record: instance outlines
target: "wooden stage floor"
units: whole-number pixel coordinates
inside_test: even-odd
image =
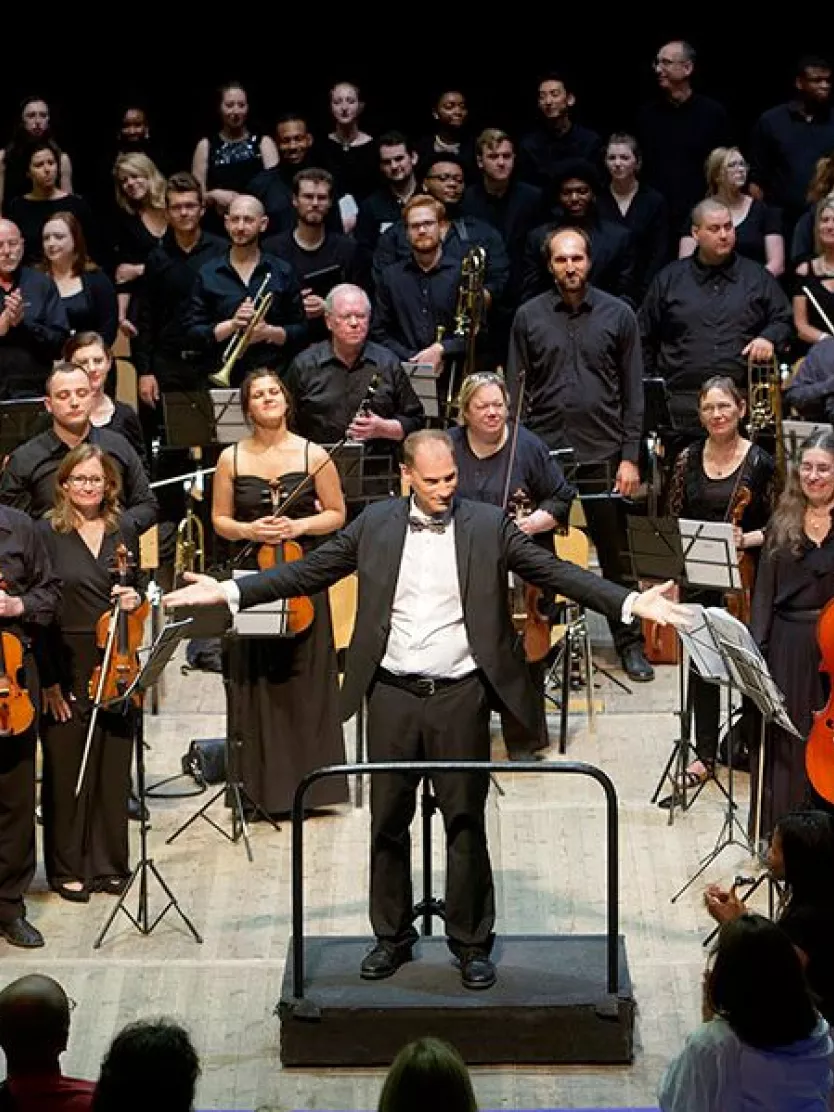
[[[271,1012],[279,996],[290,924],[290,824],[277,833],[263,823],[253,827],[254,864],[248,864],[242,844],[233,845],[199,822],[169,848],[163,841],[206,797],[152,803],[151,854],[205,940],[198,946],[170,913],[150,937],[141,937],[121,915],[99,951],[91,947],[112,905],[112,897],[96,895],[87,906],[70,905],[47,891],[40,872],[29,898],[29,917],[45,932],[47,948],[27,953],[2,945],[2,984],[26,972],[42,971],[59,979],[76,1002],[65,1072],[94,1079],[109,1039],[125,1023],[137,1017],[165,1014],[179,1018],[190,1028],[204,1067],[196,1107],[204,1109],[371,1109],[376,1106],[381,1070],[282,1070],[278,1057],[279,1023]],[[675,736],[676,670],[667,666],[652,685],[637,686],[626,696],[603,677],[597,694],[605,708],[592,738],[582,714],[571,715],[570,758],[598,764],[614,779],[620,798],[620,929],[625,935],[638,1009],[635,1063],[628,1067],[491,1067],[472,1071],[482,1109],[653,1105],[660,1072],[699,1018],[702,939],[711,926],[702,908],[702,884],[696,885],[673,906],[669,899],[713,846],[722,823],[722,799],[714,787],[706,789],[694,809],[668,826],[666,814],[648,802]],[[508,775],[500,777],[506,796],[490,793],[489,826],[498,897],[498,930],[513,933],[604,931],[604,811],[598,786],[571,777]],[[344,806],[305,823],[307,924],[315,933],[366,934],[367,811]],[[163,710],[146,724],[150,781],[175,774],[191,737],[220,736],[224,728],[221,678],[195,673],[182,677],[176,664],[169,669]],[[705,880],[727,880],[751,867],[744,850],[731,847],[707,873]],[[740,776],[740,795],[746,800],[747,776]],[[494,755],[505,751],[496,732]],[[213,812],[221,822],[226,814],[218,805]]]

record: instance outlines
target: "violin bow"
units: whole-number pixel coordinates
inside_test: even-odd
[[[99,710],[102,704],[102,697],[115,642],[121,599],[117,598],[113,606],[109,620],[106,644],[100,668],[100,676],[89,723],[81,762],[75,787],[75,798],[80,797],[85,777]]]
[[[518,392],[512,430],[510,451],[508,456],[501,507],[506,511],[508,507],[513,469],[517,452],[520,425],[524,399],[526,379],[526,368],[522,367],[519,372],[518,379]]]

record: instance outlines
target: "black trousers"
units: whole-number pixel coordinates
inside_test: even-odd
[[[490,755],[489,704],[486,688],[477,673],[431,695],[418,696],[384,682],[375,682],[368,696],[368,744],[370,761],[453,760],[488,760]],[[432,777],[433,788],[443,819],[447,842],[446,863],[446,927],[450,949],[459,956],[464,950],[488,953],[493,943],[494,889],[486,836],[485,805],[490,781],[486,774],[445,773]],[[418,937],[413,922],[410,825],[415,813],[419,777],[406,774],[385,774],[371,777],[371,829],[370,918],[376,937],[398,945],[408,945]]]
[[[599,498],[582,498],[582,505],[586,518],[588,531],[596,549],[603,576],[610,581],[631,588],[635,587],[633,575],[629,566],[627,532],[624,506],[621,499]],[[582,496],[608,493],[612,490],[618,463],[616,458],[609,461],[580,464],[571,478]],[[643,644],[640,623],[636,620],[627,625],[616,619],[608,618],[608,622],[616,650],[620,654],[630,646]]]
[[[544,688],[548,668],[544,661],[527,663],[527,668],[536,691],[538,724],[536,732],[532,732],[505,708],[501,707],[500,714],[503,736],[510,759],[521,759],[549,746],[550,742],[547,725]]]
[[[0,922],[8,923],[26,913],[23,897],[33,878],[36,866],[35,824],[34,818],[36,799],[35,756],[37,727],[34,723],[25,733],[0,739]],[[40,704],[40,693],[36,668],[28,656],[25,660],[26,681],[30,697],[36,709]]]

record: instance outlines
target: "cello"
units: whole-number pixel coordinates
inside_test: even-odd
[[[0,634],[0,736],[4,737],[22,734],[31,726],[35,716],[35,711],[27,689],[20,684],[19,679],[23,665],[24,648],[20,639],[10,632],[4,631]],[[0,576],[0,589],[8,594],[8,585],[6,580]]]
[[[833,686],[825,706],[814,714],[814,720],[806,742],[805,755],[806,772],[811,785],[818,794],[830,803],[834,803],[834,688]],[[821,655],[820,670],[826,673],[834,682],[834,600],[830,600],[824,608],[817,622],[817,639]]]
[[[307,630],[313,622],[315,614],[313,602],[308,596],[302,596],[284,600],[283,619],[282,623],[284,636],[294,636]],[[276,544],[263,543],[258,549],[257,558],[258,567],[263,571],[287,563],[295,562],[302,559],[304,555],[302,547],[296,540],[286,540]],[[293,496],[285,498],[280,478],[269,481],[272,516],[276,518],[282,515]]]

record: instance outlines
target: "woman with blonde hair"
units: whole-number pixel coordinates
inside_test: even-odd
[[[794,324],[800,339],[808,346],[832,338],[831,327],[834,323],[834,193],[830,193],[818,202],[815,213],[814,232],[815,256],[797,266],[795,272],[796,279],[793,300]]]
[[[119,326],[127,336],[135,335],[135,327],[129,317],[131,298],[138,290],[148,255],[161,241],[167,229],[165,198],[165,179],[150,158],[141,153],[119,154],[114,166],[115,196],[117,209],[113,235],[115,262],[115,276],[119,298]]]
[[[705,163],[705,173],[708,196],[724,203],[731,215],[736,235],[736,252],[761,264],[777,279],[785,270],[785,249],[780,211],[750,196],[747,190],[749,166],[738,147],[717,147],[709,155]],[[694,254],[696,243],[689,228],[685,228],[680,243],[679,257],[684,258]]]

